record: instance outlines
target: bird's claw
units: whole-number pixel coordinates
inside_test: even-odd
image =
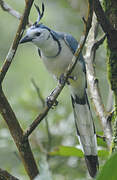
[[[77,80],[76,76],[69,76],[67,80],[66,79],[64,75],[65,74],[61,74],[60,78],[59,79],[59,83],[63,85],[65,84],[65,81],[69,86],[70,84],[70,83],[68,79],[71,79],[75,81],[76,80]]]
[[[65,74],[61,74],[60,78],[59,79],[59,83],[62,85],[64,85],[66,82],[69,86],[70,83],[67,78],[67,81],[64,75]]]
[[[59,82],[61,85],[64,85],[66,81],[65,78],[64,74],[63,73],[60,75]]]

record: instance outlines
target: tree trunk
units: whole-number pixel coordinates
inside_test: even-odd
[[[112,149],[114,152],[117,148],[117,1],[115,0],[103,0],[103,6],[107,17],[112,26],[112,27],[116,30],[112,32],[112,36],[110,37],[107,36],[107,63],[108,77],[110,84],[112,90],[114,95],[114,103],[115,101],[114,110],[114,121],[115,121],[113,130],[113,142]]]

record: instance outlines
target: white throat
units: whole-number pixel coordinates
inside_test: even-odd
[[[59,51],[59,46],[57,42],[57,41],[54,40],[51,34],[50,34],[46,40],[41,44],[37,42],[34,44],[39,48],[40,48],[41,51],[44,56],[48,57],[52,57],[56,56]]]

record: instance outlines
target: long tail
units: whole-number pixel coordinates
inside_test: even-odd
[[[71,97],[72,99],[73,110],[74,110],[75,121],[77,132],[78,138],[80,143],[82,147],[82,149],[84,153],[85,159],[89,173],[92,176],[90,177],[95,177],[99,166],[97,152],[97,143],[95,129],[93,121],[92,116],[89,105],[87,95],[85,90],[84,96],[82,97],[78,97],[78,95],[72,93]]]

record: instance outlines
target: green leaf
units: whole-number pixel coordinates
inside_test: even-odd
[[[103,150],[98,150],[98,156],[104,159],[108,157],[109,155],[109,151],[102,149]]]
[[[98,176],[97,176],[96,180],[117,180],[117,153],[114,153],[105,164],[102,169]]]
[[[79,149],[74,147],[68,146],[60,146],[55,149],[54,150],[54,151],[49,153],[50,155],[55,156],[55,155],[62,156],[73,156],[80,157],[80,158],[84,157],[83,152]]]
[[[83,153],[80,149],[70,146],[60,146],[54,149],[54,151],[50,152],[49,151],[49,155],[56,156],[54,155],[63,156],[71,156],[82,157],[80,158],[84,157]],[[109,156],[109,152],[108,151],[103,149],[104,150],[99,150],[98,152],[98,156],[105,159],[106,158]]]

